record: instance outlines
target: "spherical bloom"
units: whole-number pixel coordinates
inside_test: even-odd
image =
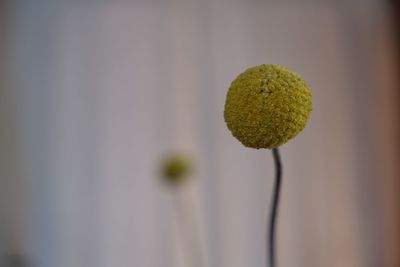
[[[188,178],[188,174],[190,173],[191,169],[191,167],[188,158],[187,158],[182,155],[175,154],[167,157],[162,165],[162,167],[161,171],[162,179],[169,184],[179,184],[183,182]]]
[[[296,136],[300,131],[304,129],[309,118],[312,108],[312,94],[306,83],[301,77],[282,66],[269,64],[252,67],[248,69],[239,75],[231,84],[226,97],[224,116],[227,126],[232,133],[243,145],[253,148],[266,148],[270,149],[275,148],[285,143]]]

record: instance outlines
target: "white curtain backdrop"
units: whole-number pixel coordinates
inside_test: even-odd
[[[137,1],[19,1],[12,4],[11,56],[14,109],[17,115],[21,181],[18,191],[24,193],[24,205],[20,204],[22,223],[18,230],[25,234],[12,249],[22,251],[36,267],[179,267],[184,265],[185,251],[179,240],[168,195],[157,180],[159,159],[167,152],[177,150],[186,152],[196,160],[196,181],[191,188],[195,209],[201,216],[204,247],[209,267],[265,267],[265,230],[274,173],[271,151],[246,149],[229,134],[223,119],[225,94],[232,79],[247,67],[264,63],[279,63],[300,74],[308,81],[314,96],[314,109],[307,128],[295,139],[282,147],[284,175],[278,230],[278,266],[317,267],[357,267],[398,266],[394,236],[398,221],[395,207],[397,167],[394,160],[395,135],[393,50],[387,10],[376,1],[244,1],[240,0],[196,1],[167,0]]]

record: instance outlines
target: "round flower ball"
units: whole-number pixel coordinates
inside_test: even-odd
[[[180,184],[187,180],[189,174],[191,170],[191,165],[188,158],[182,155],[174,154],[173,155],[169,155],[164,161],[161,167],[161,178],[167,183],[173,185]]]
[[[268,64],[252,67],[246,70],[237,77],[231,84],[227,94],[225,105],[224,116],[227,126],[234,136],[245,146],[258,149],[262,148],[266,148],[270,149],[278,147],[294,137],[304,129],[309,118],[312,108],[312,94],[306,82],[298,75],[279,65]]]

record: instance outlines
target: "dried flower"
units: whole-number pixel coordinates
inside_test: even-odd
[[[266,148],[270,149],[275,148],[285,143],[296,136],[300,131],[304,129],[309,118],[312,108],[312,94],[305,81],[300,76],[279,65],[266,64],[250,68],[239,75],[232,83],[228,91],[225,104],[224,118],[229,129],[232,133],[243,145],[253,148]]]
[[[191,170],[191,167],[188,158],[182,155],[174,154],[166,158],[162,166],[161,175],[162,173],[162,179],[169,184],[179,184],[187,180],[189,174]]]

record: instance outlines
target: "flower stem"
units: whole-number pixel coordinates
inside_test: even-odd
[[[272,200],[272,204],[269,223],[269,231],[267,241],[268,239],[269,253],[269,267],[275,267],[275,230],[278,208],[280,191],[282,176],[282,166],[279,152],[278,148],[272,149],[275,167],[275,182]]]
[[[185,250],[185,254],[188,254],[190,262],[189,261],[189,266],[196,267],[204,267],[205,263],[203,257],[204,257],[201,245],[201,240],[198,225],[196,225],[196,219],[193,213],[191,215],[192,207],[188,206],[188,203],[191,203],[192,200],[188,199],[193,195],[188,195],[181,191],[176,191],[174,195],[174,200],[173,204],[177,219],[178,228],[181,232],[182,242]],[[182,188],[176,188],[181,190]]]

